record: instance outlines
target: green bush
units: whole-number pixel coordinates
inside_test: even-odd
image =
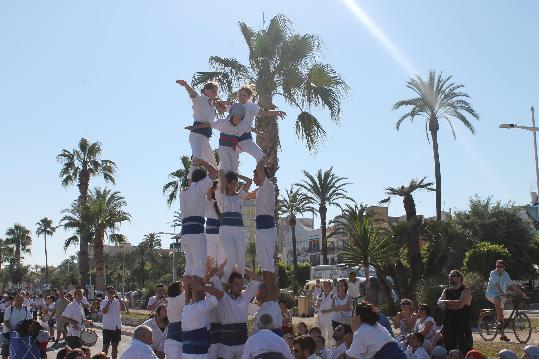
[[[508,250],[502,244],[494,244],[487,242],[479,242],[465,253],[463,270],[467,273],[475,272],[482,276],[483,279],[487,279],[495,264],[496,260],[501,259],[508,261],[511,256]]]
[[[279,291],[279,298],[280,300],[284,300],[288,309],[292,309],[297,306],[297,299],[295,295],[292,292],[284,290]]]
[[[306,282],[310,280],[310,276],[311,264],[308,262],[303,262],[298,264],[298,271],[296,279],[300,288],[303,288]]]
[[[284,289],[292,287],[294,277],[293,274],[293,269],[292,265],[284,263],[285,262],[278,262],[277,266],[278,268],[278,288],[280,289]]]
[[[437,302],[443,290],[447,286],[446,282],[440,280],[432,279],[423,279],[418,283],[416,293],[417,302],[416,305],[422,303],[428,304],[430,308],[430,314],[435,320],[437,324],[441,324],[443,317],[443,311],[438,307]]]
[[[472,309],[471,318],[473,325],[477,321],[479,314],[479,309],[486,308],[491,308],[493,305],[486,299],[485,294],[485,282],[481,274],[470,272],[465,274],[464,283],[467,287],[472,289]]]

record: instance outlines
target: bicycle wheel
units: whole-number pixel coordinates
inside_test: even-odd
[[[530,338],[532,333],[532,329],[530,320],[526,314],[522,312],[518,312],[513,321],[513,331],[516,338],[519,342],[523,344],[528,342]]]
[[[496,317],[494,313],[486,313],[481,315],[478,321],[478,327],[480,336],[486,341],[490,341],[494,340],[498,333],[497,326],[497,322]]]

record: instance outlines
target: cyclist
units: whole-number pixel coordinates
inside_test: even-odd
[[[507,298],[507,290],[512,289],[518,292],[526,299],[528,298],[518,285],[512,281],[509,275],[505,270],[505,263],[502,259],[496,261],[496,269],[491,272],[485,295],[487,299],[495,305],[496,315],[499,325],[501,335],[500,340],[505,341],[510,341],[504,334],[504,315],[503,311],[505,302]]]

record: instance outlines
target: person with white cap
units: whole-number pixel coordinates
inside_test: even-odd
[[[539,346],[533,345],[527,345],[523,350],[524,352],[524,356],[523,354],[522,359],[539,359]]]
[[[506,349],[502,349],[498,354],[499,358],[502,359],[518,359],[518,358],[517,354],[513,351]]]
[[[194,128],[200,124],[210,124],[214,121],[216,114],[213,104],[217,96],[218,90],[217,83],[209,82],[204,85],[200,95],[184,80],[177,80],[176,83],[185,88],[192,101],[194,123],[189,138],[189,142],[191,146],[192,156],[192,160],[197,159],[204,160],[216,168],[217,165],[213,151],[210,144],[209,140],[212,135],[211,127],[203,128]],[[189,170],[188,178],[191,179],[193,172],[198,166],[192,165]]]
[[[273,358],[292,359],[292,354],[288,345],[284,339],[272,331],[274,324],[272,316],[269,314],[262,314],[259,319],[259,331],[248,338],[244,346],[241,359],[251,359],[269,357]]]

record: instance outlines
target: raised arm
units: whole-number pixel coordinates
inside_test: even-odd
[[[201,159],[193,159],[192,164],[192,165],[205,167],[204,168],[208,171],[208,176],[213,180],[217,179],[219,175],[219,172],[214,166],[207,162]]]
[[[238,179],[239,178],[246,182],[245,183],[242,188],[247,194],[252,183],[252,179],[248,177],[242,175],[238,175]]]
[[[219,300],[221,300],[224,295],[224,292],[212,287],[213,286],[201,286],[201,289],[205,291],[207,293],[214,296]]]
[[[176,83],[185,88],[190,98],[195,98],[199,95],[198,94],[185,80],[177,80]]]
[[[226,184],[227,180],[226,179],[224,170],[221,169],[219,172],[219,189],[222,194],[226,193]]]

